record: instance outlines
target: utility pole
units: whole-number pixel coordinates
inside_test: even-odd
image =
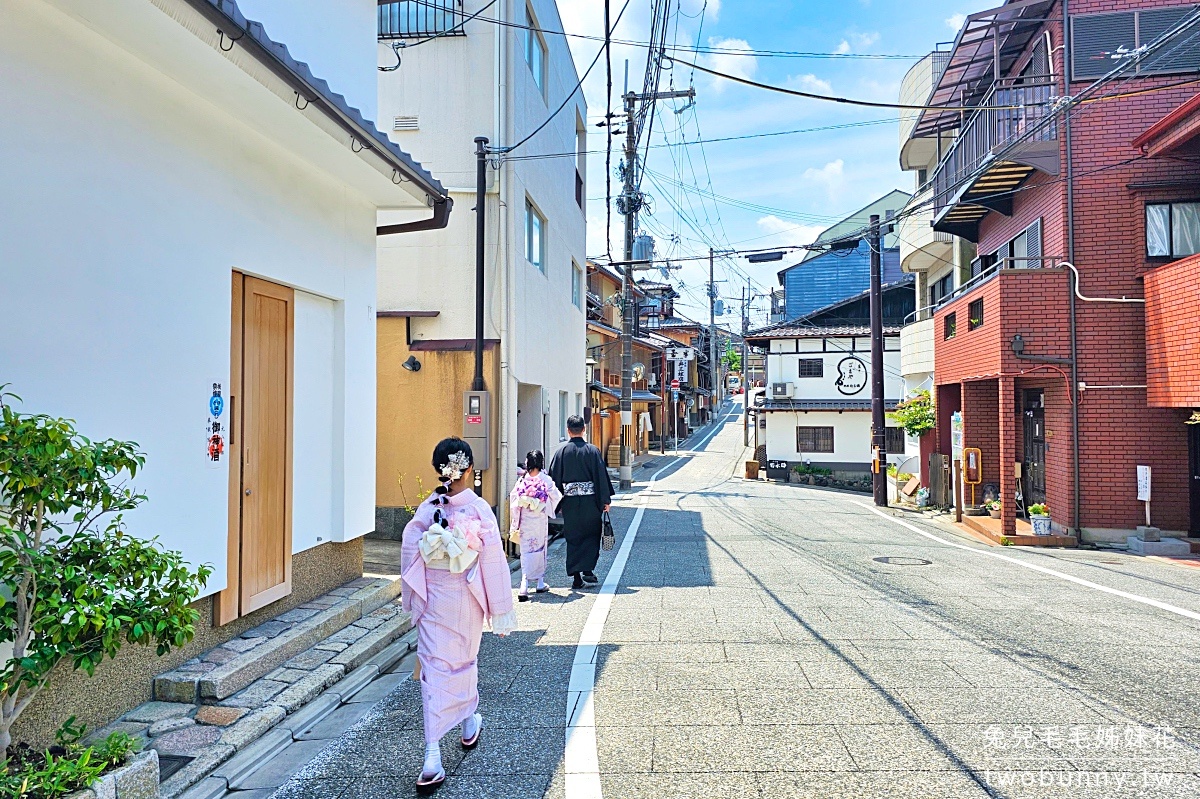
[[[633,281],[634,268],[633,257],[634,240],[637,226],[637,215],[643,199],[638,188],[636,111],[638,103],[653,103],[659,99],[680,98],[694,98],[694,88],[686,91],[639,93],[627,91],[624,96],[626,133],[624,183],[622,193],[618,200],[618,211],[624,215],[624,267],[621,271],[622,281],[622,382],[620,403],[621,441],[619,480],[620,491],[632,488],[632,458],[630,447],[632,436],[632,383]]]
[[[710,320],[709,324],[710,376],[710,420],[715,417],[715,405],[718,394],[718,378],[717,347],[715,329],[715,314],[716,288],[714,272],[714,249],[710,247],[709,254],[709,300]]]
[[[742,304],[742,319],[741,332],[742,336],[741,359],[741,381],[743,402],[744,438],[744,446],[749,446],[749,417],[748,408],[749,392],[748,344],[746,339],[749,323],[748,317],[749,303],[754,298],[749,282],[743,291]]]
[[[881,271],[882,265],[880,217],[876,214],[870,216],[870,228],[868,239],[870,250],[870,307],[871,355],[872,439],[874,456],[872,479],[875,506],[884,507],[888,505],[887,491],[886,426],[885,414],[884,381]]]

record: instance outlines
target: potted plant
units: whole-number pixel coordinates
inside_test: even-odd
[[[992,518],[1000,518],[1001,514],[1001,504],[1000,500],[993,500],[987,504],[987,506],[989,513]]]
[[[1043,503],[1034,503],[1029,506],[1029,513],[1034,534],[1041,536],[1049,536],[1051,533],[1051,520],[1047,505]]]

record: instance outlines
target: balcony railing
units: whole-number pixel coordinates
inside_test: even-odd
[[[461,0],[399,0],[395,2],[379,4],[377,11],[378,35],[379,39],[418,38],[433,35],[464,35],[465,31],[460,26],[464,19]]]
[[[1013,270],[1026,270],[1058,267],[1064,260],[1063,256],[1030,258],[1007,257],[987,267],[933,304],[920,307],[906,316],[903,321],[904,326],[931,318],[938,309],[973,291],[977,287],[989,281],[1002,271]]]
[[[1025,136],[1029,142],[1049,142],[1057,140],[1058,126],[1051,109],[1051,99],[1056,93],[1055,83],[1039,81],[1014,85],[1014,79],[1005,79],[994,84],[980,102],[978,107],[964,125],[950,150],[939,163],[933,182],[938,212],[951,202],[964,181],[972,176],[985,161]]]

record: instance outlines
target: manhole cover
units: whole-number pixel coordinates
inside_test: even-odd
[[[919,566],[932,565],[932,561],[918,558],[904,557],[876,557],[873,561],[889,565],[904,566]]]
[[[193,760],[195,758],[188,756],[166,755],[159,754],[159,783],[165,782],[169,777],[173,775]]]

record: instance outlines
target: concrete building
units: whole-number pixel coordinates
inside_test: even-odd
[[[868,295],[860,294],[800,318],[751,331],[746,336],[748,343],[766,352],[766,398],[759,411],[759,443],[765,443],[767,460],[830,469],[840,476],[859,475],[870,472],[872,455],[871,387],[871,351]],[[884,337],[885,409],[893,410],[904,393],[900,373],[900,321],[914,309],[910,278],[884,288]],[[904,469],[904,430],[888,424],[887,442],[888,461]]]
[[[487,171],[485,255],[484,377],[491,399],[488,452],[476,452],[476,463],[484,470],[483,495],[496,506],[515,479],[517,464],[531,448],[552,451],[564,435],[566,416],[582,413],[585,405],[585,104],[566,39],[526,29],[562,30],[554,0],[488,4],[487,0],[436,0],[430,3],[392,2],[378,5],[378,65],[395,68],[378,74],[378,103],[393,140],[438,171],[459,207],[445,230],[379,240],[378,463],[375,489],[381,530],[397,526],[396,508],[416,504],[418,476],[427,488],[432,478],[429,455],[439,438],[464,434],[464,391],[472,386],[475,327],[475,136],[486,136],[494,147],[512,146],[531,136],[510,158],[491,157]],[[566,153],[565,157],[524,160],[515,157]],[[400,214],[382,214],[381,224],[406,219]]]
[[[20,410],[73,418],[84,436],[136,440],[148,458],[135,483],[149,501],[126,519],[131,534],[155,537],[195,565],[212,564],[196,642],[160,660],[138,647],[103,665],[86,688],[68,677],[37,703],[58,713],[80,706],[80,719],[95,727],[149,696],[150,676],[362,573],[361,536],[373,528],[375,456],[375,252],[377,211],[391,208],[421,219],[448,199],[439,182],[374,128],[375,11],[361,2],[301,2],[175,0],[99,3],[30,0],[4,5],[0,50],[6,105],[0,136],[5,188],[0,198],[5,310],[0,316],[0,380],[23,399]],[[62,720],[31,713],[21,721],[52,731]]]
[[[906,396],[922,390],[933,392],[934,363],[933,310],[949,297],[970,278],[970,265],[975,256],[975,244],[950,233],[933,229],[932,180],[940,159],[953,143],[953,134],[944,131],[941,136],[913,136],[919,113],[913,110],[900,110],[900,166],[914,175],[915,191],[900,216],[895,232],[901,271],[914,276],[915,310],[901,329],[901,370]],[[948,49],[938,49],[911,67],[902,82],[898,101],[903,105],[914,106],[923,104],[942,75],[951,56]],[[922,440],[908,439],[906,453],[920,461],[919,472],[923,484],[929,485],[929,457],[934,449],[933,435],[925,435]]]
[[[1135,0],[1115,5],[1104,0],[1074,0],[1069,7],[1070,37],[1064,37],[1062,2],[1012,2],[968,16],[912,129],[913,139],[955,137],[932,173],[933,229],[977,244],[969,280],[935,310],[933,324],[938,450],[956,458],[959,442],[982,451],[982,480],[999,486],[1004,534],[1016,531],[1017,503],[1047,502],[1056,531],[1078,533],[1087,541],[1123,541],[1145,518],[1138,492],[1137,465],[1152,467],[1155,526],[1181,533],[1189,527],[1188,410],[1148,403],[1146,277],[1159,265],[1192,253],[1200,228],[1194,202],[1199,171],[1194,163],[1172,158],[1139,158],[1138,138],[1196,92],[1187,77],[1200,71],[1200,52],[1189,37],[1143,57],[1136,54],[1192,15],[1196,7],[1166,0]],[[1102,88],[1067,114],[1055,100],[1084,92],[1118,65],[1121,53],[1133,53],[1116,92]]]

